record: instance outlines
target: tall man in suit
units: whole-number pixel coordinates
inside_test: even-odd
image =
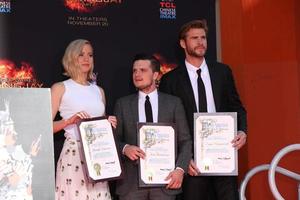
[[[192,156],[191,138],[190,138],[188,126],[184,109],[180,99],[176,97],[156,91],[156,80],[159,74],[160,64],[158,60],[152,56],[142,54],[136,56],[133,62],[133,75],[132,73],[133,82],[138,91],[137,93],[122,98],[117,101],[115,108],[115,112],[118,122],[116,131],[118,139],[119,148],[123,155],[124,173],[124,178],[117,181],[116,192],[119,196],[120,200],[171,200],[175,199],[175,195],[181,192],[181,187],[184,175],[187,171],[190,160]],[[137,122],[146,122],[147,114],[145,106],[148,97],[151,105],[152,121],[154,122],[175,123],[177,131],[177,149],[176,168],[165,178],[170,181],[165,188],[138,188],[138,169],[137,160],[140,158],[144,159],[146,155],[137,145]]]
[[[182,26],[179,35],[179,39],[180,45],[183,49],[185,54],[185,62],[172,71],[163,76],[160,83],[160,91],[162,91],[177,96],[182,100],[186,113],[190,130],[190,134],[193,138],[194,127],[193,126],[193,113],[200,112],[207,112],[211,113],[218,112],[237,112],[238,120],[238,133],[232,142],[235,148],[239,149],[246,143],[246,132],[247,128],[246,111],[241,102],[235,86],[233,75],[229,66],[216,62],[212,62],[205,59],[205,55],[207,48],[207,33],[208,29],[205,20],[193,20]],[[238,199],[238,193],[237,178],[234,176],[197,176],[200,172],[192,159],[190,162],[188,174],[185,178],[183,186],[183,200],[205,200],[209,199],[228,200]]]

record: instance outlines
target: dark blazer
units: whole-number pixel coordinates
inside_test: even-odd
[[[211,81],[213,95],[217,112],[237,112],[238,124],[238,130],[244,131],[246,134],[247,128],[247,124],[246,111],[241,102],[237,91],[235,85],[234,80],[231,69],[227,65],[220,63],[216,62],[212,62],[206,61],[207,63]],[[191,135],[193,139],[194,128],[193,127],[193,113],[197,112],[197,110],[191,83],[188,74],[185,64],[184,63],[179,66],[173,70],[163,76],[160,83],[159,90],[178,97],[182,100],[186,113]]]
[[[160,92],[158,92],[158,122],[172,123],[176,123],[177,133],[177,150],[176,167],[181,167],[186,173],[187,171],[189,162],[192,157],[192,144],[183,106],[179,98]],[[137,122],[139,121],[138,112],[138,94],[133,94],[119,99],[116,103],[115,112],[118,122],[116,130],[118,146],[121,153],[125,144],[136,145],[137,147]],[[124,195],[130,191],[133,187],[138,188],[138,166],[135,161],[131,161],[127,156],[122,156],[124,173],[124,178],[117,181],[116,192],[119,195]],[[180,193],[182,190],[167,190],[162,188],[167,194],[174,195]]]

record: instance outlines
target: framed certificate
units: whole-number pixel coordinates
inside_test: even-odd
[[[120,163],[119,155],[117,151],[115,140],[110,122],[104,117],[97,117],[83,120],[78,123],[79,134],[81,138],[81,142],[83,151],[83,156],[85,160],[85,164],[88,177],[90,179],[93,181],[100,181],[115,179],[120,178],[122,171]]]
[[[237,150],[233,147],[231,142],[237,134],[237,114],[234,112],[227,112],[225,113],[194,113],[194,159],[197,166],[200,171],[200,176],[215,175],[238,175],[238,171]]]
[[[140,159],[139,168],[139,187],[158,187],[166,185],[169,181],[164,180],[175,167],[176,149],[176,132],[174,124],[164,123],[138,123],[138,144],[140,148],[144,151],[146,155],[145,159]]]

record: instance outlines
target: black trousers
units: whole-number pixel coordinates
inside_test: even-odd
[[[193,177],[188,175],[184,177],[183,186],[183,194],[176,199],[187,200],[239,200],[238,186],[237,181],[237,176],[201,176]]]

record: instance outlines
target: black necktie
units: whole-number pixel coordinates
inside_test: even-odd
[[[207,112],[207,104],[205,88],[204,84],[201,77],[201,69],[198,69],[197,71],[198,77],[197,81],[198,85],[198,97],[199,103],[198,101],[199,107],[199,112]]]
[[[146,122],[153,122],[152,108],[151,105],[148,94],[146,97],[145,104],[145,110],[146,118]]]

